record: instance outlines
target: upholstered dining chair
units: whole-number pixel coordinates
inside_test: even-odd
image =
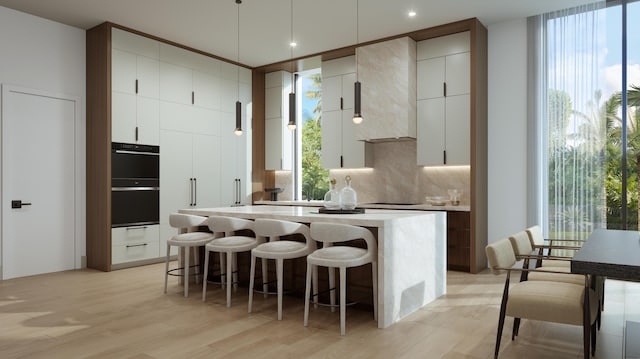
[[[244,219],[220,216],[210,216],[207,222],[210,229],[214,234],[216,238],[205,245],[205,264],[204,279],[202,295],[202,300],[205,301],[206,297],[208,270],[210,253],[214,252],[218,252],[220,256],[220,270],[222,279],[221,283],[224,289],[226,278],[226,306],[231,307],[231,287],[238,282],[237,275],[237,253],[250,251],[261,243],[255,236],[236,235],[235,232],[243,230],[251,230],[253,233],[254,221]]]
[[[508,238],[504,238],[488,245],[485,249],[491,270],[497,275],[506,272],[506,276],[500,310],[494,358],[498,358],[503,329],[506,315],[514,318],[512,341],[518,334],[521,319],[525,319],[575,325],[581,325],[583,329],[583,343],[584,359],[595,353],[596,341],[595,319],[598,311],[596,294],[590,287],[589,278],[584,274],[582,285],[556,280],[528,280],[512,283],[510,279],[512,271],[527,271],[531,274],[539,271],[539,269],[516,266],[517,260],[511,242]],[[574,275],[557,271],[549,270],[544,272],[545,275]]]
[[[566,258],[571,258],[575,251],[580,249],[585,240],[577,239],[548,239],[544,238],[541,227],[537,225],[533,225],[525,230],[532,248],[538,252],[542,257],[540,264],[543,268],[550,267],[560,268],[564,267],[567,272],[570,272],[570,261]],[[602,276],[592,276],[592,288],[594,288],[598,297],[600,311],[604,311],[605,287],[605,282],[606,278]],[[526,246],[524,241],[519,241],[521,248],[525,248]],[[601,321],[601,316],[598,316],[598,329],[600,329]],[[517,254],[519,252],[514,245]],[[559,254],[558,251],[564,251]],[[559,255],[564,253],[565,255]]]

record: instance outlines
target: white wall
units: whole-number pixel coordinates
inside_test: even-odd
[[[81,99],[81,125],[76,130],[76,159],[77,167],[76,190],[78,208],[76,210],[80,215],[76,228],[78,248],[77,255],[85,257],[86,253],[85,229],[86,225],[85,208],[85,125],[86,121],[85,112],[85,31],[80,29],[47,20],[0,6],[0,84],[8,84],[57,94],[74,96]]]
[[[526,228],[527,202],[527,190],[526,165],[527,153],[527,26],[526,18],[488,25],[488,243],[493,242],[520,230]]]

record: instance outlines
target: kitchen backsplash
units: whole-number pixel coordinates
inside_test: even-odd
[[[452,166],[424,167],[416,165],[416,142],[411,140],[374,143],[374,168],[364,169],[340,169],[330,170],[330,178],[336,178],[338,190],[344,187],[344,177],[349,174],[352,178],[352,187],[357,191],[359,203],[376,203],[381,202],[404,203],[425,203],[425,197],[442,196],[448,198],[447,189],[462,189],[461,205],[469,205],[470,175],[470,166]],[[284,192],[279,194],[278,200],[293,200],[292,181],[291,171],[276,171],[276,187],[285,188]]]

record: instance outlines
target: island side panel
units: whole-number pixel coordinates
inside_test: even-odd
[[[385,328],[412,313],[446,293],[446,212],[435,212],[428,215],[415,217],[403,218],[385,221],[384,226],[379,228],[378,244],[379,296],[379,328]]]

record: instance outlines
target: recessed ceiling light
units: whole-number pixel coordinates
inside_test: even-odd
[[[291,47],[296,47],[297,45],[298,44],[294,41],[290,42],[290,44]]]
[[[408,16],[411,17],[415,17],[417,13],[413,10],[411,10],[408,12]]]

